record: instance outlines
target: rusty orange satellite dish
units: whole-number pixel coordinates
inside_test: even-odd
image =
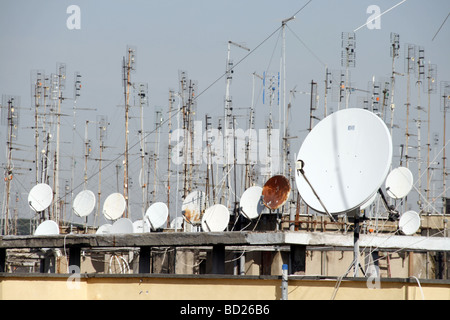
[[[281,175],[275,175],[268,180],[263,187],[262,192],[262,199],[265,206],[271,210],[275,210],[281,207],[287,200],[290,194],[291,188],[289,181],[287,178]]]

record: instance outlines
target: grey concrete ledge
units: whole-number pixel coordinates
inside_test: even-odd
[[[175,246],[179,247],[188,246],[212,246],[216,245],[239,246],[302,245],[308,246],[353,247],[353,233],[346,234],[326,232],[292,232],[288,231],[278,232],[245,232],[218,232],[178,233],[162,232],[158,233],[97,235],[93,234],[75,234],[44,236],[6,236],[0,237],[0,248],[60,248],[73,246],[84,248],[89,247],[94,248],[109,247],[114,248],[154,246],[152,247]],[[360,234],[360,248],[394,249],[412,251],[450,251],[450,238],[432,236],[428,237],[393,235],[378,235]]]

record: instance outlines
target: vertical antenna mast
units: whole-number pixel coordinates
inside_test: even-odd
[[[98,217],[100,213],[101,193],[102,171],[103,150],[107,147],[104,144],[105,140],[107,137],[107,127],[109,124],[107,120],[107,116],[97,116],[97,125],[98,123],[97,134],[98,132],[97,138],[99,141],[99,170],[98,189],[97,210],[94,219],[94,226],[96,226],[97,220]]]
[[[345,105],[348,109],[349,97],[350,93],[349,74],[349,67],[355,67],[356,63],[356,55],[355,51],[356,43],[356,36],[354,32],[342,32],[341,37],[341,49],[342,47],[341,56],[341,66],[346,68],[345,79],[345,86],[346,94]]]
[[[331,79],[329,79],[329,76],[332,74],[328,71],[328,67],[325,68],[326,73],[324,91],[324,119],[327,115],[327,96],[328,90],[332,89],[331,88],[330,83],[331,83]]]
[[[161,124],[163,121],[162,116],[162,112],[159,110],[155,110],[155,140],[153,158],[154,162],[154,166],[153,170],[154,170],[153,194],[153,203],[157,202],[156,201],[157,189],[157,180],[159,153],[159,135]]]
[[[409,155],[408,157],[409,149],[409,119],[410,97],[410,75],[413,70],[414,72],[414,64],[416,47],[412,44],[407,44],[405,49],[406,51],[405,56],[405,70],[407,74],[407,91],[406,114],[406,122],[405,139],[406,137],[405,146],[405,165],[408,169],[409,163]],[[405,202],[406,203],[406,199]]]
[[[174,91],[173,90],[169,90],[169,99],[168,132],[168,159],[167,168],[168,172],[167,183],[167,203],[169,214],[168,213],[167,223],[167,227],[170,227],[170,219],[171,221],[170,212],[170,194],[171,188],[170,184],[171,172],[172,147],[171,141],[172,129],[172,112],[173,104],[175,101],[174,95]]]
[[[39,108],[42,102],[43,98],[44,79],[44,75],[43,71],[36,71],[32,73],[31,78],[32,88],[32,97],[34,98],[35,114],[34,116],[35,118],[34,128],[35,132],[35,184],[39,184],[39,156],[40,152],[39,147]]]
[[[10,232],[10,228],[9,224],[10,216],[9,217],[10,209],[10,201],[11,181],[13,178],[13,164],[12,160],[13,140],[15,140],[17,136],[18,122],[18,111],[20,102],[20,98],[16,96],[4,95],[3,98],[2,120],[5,121],[6,119],[7,129],[7,145],[6,152],[7,150],[6,158],[7,162],[6,167],[4,178],[5,184],[5,195],[4,193],[5,200],[3,204],[4,229],[3,234],[7,236]]]
[[[128,167],[128,139],[129,131],[128,127],[129,123],[129,112],[130,86],[132,85],[131,80],[130,73],[136,70],[135,52],[136,50],[128,45],[127,50],[127,58],[123,57],[123,72],[125,108],[125,141],[124,164],[124,180],[123,184],[124,188],[123,193],[126,203],[126,210],[124,214],[124,217],[128,218],[130,214],[129,199],[129,194],[128,190],[129,186]]]
[[[53,216],[57,223],[59,223],[59,212],[61,208],[59,208],[60,201],[59,198],[59,176],[60,154],[60,144],[61,106],[63,99],[62,92],[65,88],[66,69],[66,65],[63,63],[57,63],[57,74],[58,82],[56,90],[58,95],[57,98],[57,110],[56,147],[54,163],[55,167],[54,168],[54,202]]]
[[[450,81],[441,81],[440,85],[441,109],[443,112],[443,155],[442,160],[443,158],[443,200],[444,198],[443,214],[445,215],[447,214],[446,209],[446,198],[447,200],[446,193],[446,179],[447,175],[446,170],[446,113],[448,108],[450,108]]]
[[[282,34],[283,40],[282,47],[282,51],[283,71],[282,69],[283,77],[282,89],[283,91],[283,99],[282,103],[283,109],[283,119],[286,119],[286,41],[285,30],[287,22],[288,22],[295,19],[295,15],[291,17],[283,20],[282,23]],[[281,158],[282,164],[282,174],[285,175],[286,165],[287,160],[286,157],[286,136],[284,136],[283,139],[283,147],[282,160]],[[283,132],[285,135],[286,131],[286,127],[287,123],[285,122],[284,123]]]
[[[145,171],[145,157],[146,153],[145,148],[146,144],[145,140],[144,121],[144,106],[148,105],[148,83],[138,83],[138,91],[140,114],[140,128],[139,132],[140,136],[141,166],[141,168],[139,180],[142,191],[142,219],[144,219],[146,207],[146,200],[147,190],[148,186],[146,182]]]
[[[430,161],[431,141],[430,143],[431,136],[430,132],[431,124],[431,103],[430,98],[431,94],[436,93],[437,89],[437,84],[436,80],[437,76],[437,66],[429,62],[427,70],[427,87],[426,89],[428,101],[428,105],[427,136],[427,187],[426,189],[427,205],[430,201],[430,178],[431,180],[430,171],[430,165],[431,165]],[[425,86],[424,89],[425,91]]]
[[[231,187],[229,171],[230,159],[230,152],[231,152],[229,144],[231,139],[230,134],[232,131],[232,99],[230,93],[230,89],[232,77],[233,69],[233,63],[231,59],[231,47],[232,45],[247,51],[250,51],[250,49],[244,46],[239,44],[232,41],[228,41],[227,50],[226,73],[226,92],[225,96],[224,125],[224,137],[225,141],[224,146],[225,156],[224,175],[223,179],[226,186],[222,191],[225,195],[226,201],[226,207],[229,207],[230,201],[229,197],[230,193],[229,189]]]
[[[400,46],[399,41],[399,34],[393,33],[391,33],[391,49],[390,51],[392,59],[392,64],[391,85],[391,95],[390,108],[391,112],[390,127],[390,132],[392,137],[394,122],[393,124],[395,106],[394,102],[395,80],[395,74],[396,76],[395,67],[395,60],[399,55],[399,50]]]
[[[417,82],[416,82],[418,90],[418,103],[417,107],[418,113],[418,117],[416,121],[417,125],[417,139],[418,143],[417,150],[418,175],[418,188],[421,192],[422,185],[421,170],[422,165],[421,152],[421,110],[422,112],[421,102],[420,87],[424,78],[425,71],[424,70],[425,66],[424,63],[424,48],[419,46],[418,48],[417,65],[416,72]],[[423,207],[422,202],[419,197],[418,204],[421,211]]]

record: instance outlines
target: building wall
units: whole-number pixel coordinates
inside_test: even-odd
[[[84,275],[77,278],[60,275],[14,275],[10,274],[0,276],[0,296],[2,300],[50,299],[54,300],[63,299],[130,299],[175,300],[179,299],[194,300],[249,300],[281,300],[281,277],[271,276],[262,277],[214,276],[172,276],[116,275],[112,276]],[[420,300],[424,298],[428,300],[450,300],[450,281],[437,282],[427,281],[422,281],[420,286],[414,281],[406,281],[402,279],[381,280],[379,289],[369,289],[366,280],[345,278],[338,287],[336,279],[313,279],[305,277],[290,279],[288,283],[288,299],[293,300],[307,299],[328,300],[334,296],[337,300],[383,299],[388,300]]]

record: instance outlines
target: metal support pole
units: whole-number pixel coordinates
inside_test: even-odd
[[[212,274],[224,274],[225,272],[225,245],[215,245],[213,246],[212,255]]]
[[[283,264],[282,267],[282,277],[281,296],[281,300],[288,300],[288,266],[287,264]]]
[[[0,248],[0,272],[6,272],[6,248]]]
[[[291,270],[291,274],[302,275],[304,275],[306,270],[306,246],[304,245],[291,245],[290,248],[290,258]]]
[[[150,273],[150,263],[151,247],[149,246],[142,246],[144,247],[140,247],[139,258],[139,273]]]
[[[81,269],[81,248],[76,246],[74,247],[70,247],[69,252],[69,267],[72,266],[76,266]]]

